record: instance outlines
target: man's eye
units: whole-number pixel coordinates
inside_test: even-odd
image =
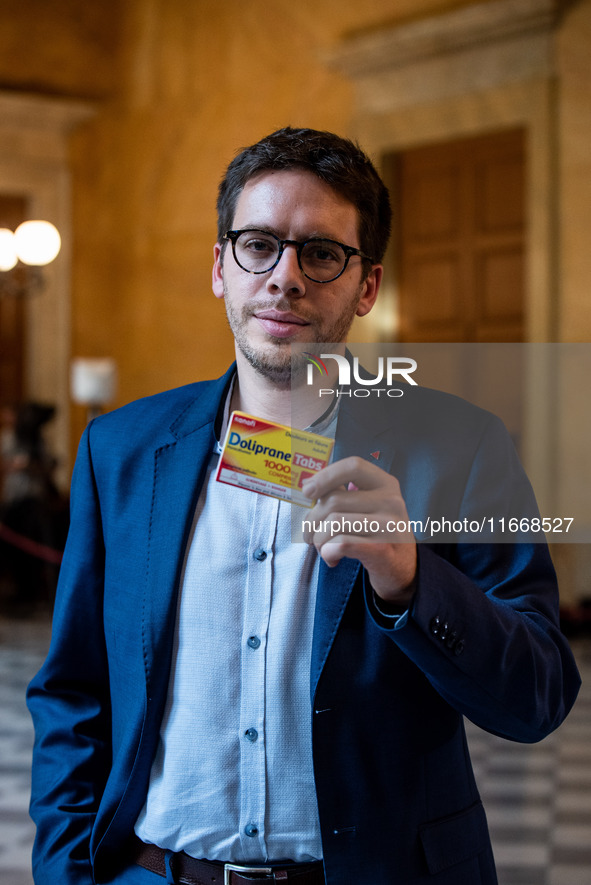
[[[342,259],[339,249],[327,243],[310,243],[305,251],[305,258],[319,264],[326,264],[335,262],[340,263]]]
[[[240,246],[250,252],[261,253],[275,251],[277,247],[276,240],[259,235],[252,235],[241,237],[238,242]]]
[[[315,253],[316,259],[322,261],[327,262],[336,260],[336,256],[334,252],[326,249],[317,249]]]

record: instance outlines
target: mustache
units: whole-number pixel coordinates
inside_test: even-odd
[[[315,321],[317,317],[308,313],[297,309],[293,310],[293,305],[288,301],[277,301],[269,300],[258,303],[248,303],[242,307],[242,313],[243,317],[249,317],[265,311],[277,311],[291,314],[296,316],[306,322]]]

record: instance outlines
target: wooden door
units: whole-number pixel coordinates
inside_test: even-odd
[[[519,342],[524,338],[525,196],[525,142],[523,130],[518,130],[465,139],[408,150],[392,160],[391,169],[399,214],[397,275],[400,297],[400,340],[411,342]]]
[[[0,290],[0,407],[20,402],[24,397],[25,308],[24,298],[8,294],[3,296]],[[25,217],[26,203],[24,198],[17,196],[0,195],[0,226],[14,230]]]

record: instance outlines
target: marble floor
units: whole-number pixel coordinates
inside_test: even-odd
[[[573,640],[572,644],[583,679],[580,694],[570,715],[559,729],[537,745],[517,744],[491,735],[468,723],[468,735],[475,772],[488,817],[500,885],[591,885],[591,638]]]
[[[42,662],[49,643],[50,629],[48,620],[0,620],[0,885],[30,885],[33,881],[30,869],[30,852],[35,829],[28,815],[28,798],[30,787],[30,761],[33,738],[33,729],[24,698],[26,686]]]
[[[555,733],[537,745],[518,745],[489,735],[469,724],[469,738],[477,777],[487,812],[497,861],[500,885],[589,885],[591,881],[591,680],[591,638],[579,638],[572,642],[583,676],[583,685],[579,699],[567,722]],[[27,813],[32,729],[24,701],[24,690],[30,678],[41,664],[49,641],[50,629],[47,620],[0,620],[0,885],[31,885],[30,852],[34,830]]]

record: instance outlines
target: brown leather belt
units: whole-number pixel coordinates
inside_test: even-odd
[[[172,855],[172,870],[175,881],[184,885],[270,885],[288,883],[296,885],[325,885],[323,866],[321,862],[307,864],[265,865],[257,866],[219,863],[195,859],[181,851]],[[133,862],[154,873],[166,878],[165,851],[157,846],[147,844],[136,838],[133,842],[131,856]]]

